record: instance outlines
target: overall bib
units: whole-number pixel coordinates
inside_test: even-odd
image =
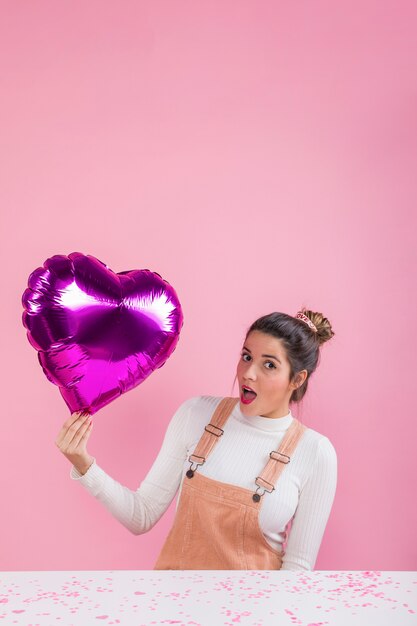
[[[262,532],[259,521],[259,513],[265,491],[270,493],[288,462],[306,428],[295,417],[286,432],[278,449],[270,452],[270,457],[260,475],[253,480],[257,486],[256,491],[212,479],[196,472],[197,467],[205,462],[224,431],[222,428],[240,398],[225,397],[218,404],[195,449],[188,459],[192,463],[185,475],[173,525],[167,537],[154,567],[155,571],[168,569],[235,570],[281,569],[283,552],[275,550],[267,541]]]

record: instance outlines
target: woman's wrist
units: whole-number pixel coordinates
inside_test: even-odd
[[[85,463],[78,465],[75,466],[77,470],[81,475],[85,475],[90,468],[94,461],[95,460],[94,457],[90,457],[88,461]]]

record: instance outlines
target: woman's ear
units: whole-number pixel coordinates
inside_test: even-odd
[[[305,381],[307,377],[307,370],[300,370],[302,371],[298,372],[294,378],[293,386],[296,388],[300,387]]]

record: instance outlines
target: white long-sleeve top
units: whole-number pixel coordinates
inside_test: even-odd
[[[265,492],[259,514],[259,523],[266,539],[273,548],[284,551],[282,570],[313,570],[334,499],[337,481],[337,454],[329,438],[308,427],[271,493]],[[222,397],[208,396],[196,396],[188,399],[181,404],[170,420],[159,452],[153,464],[135,492],[116,481],[99,466],[95,460],[83,476],[72,465],[69,476],[77,481],[109,510],[112,515],[135,535],[145,533],[157,523],[178,491],[177,509],[185,473],[190,467],[189,456],[194,450]],[[248,417],[243,414],[238,401],[224,426],[224,433],[203,465],[198,466],[197,471],[212,479],[256,490],[255,478],[259,475],[269,459],[269,451],[277,449],[286,431],[294,419],[291,410],[285,417],[271,418],[259,416]]]

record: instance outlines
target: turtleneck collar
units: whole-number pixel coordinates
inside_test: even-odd
[[[291,424],[294,419],[290,409],[287,415],[279,418],[270,418],[258,415],[252,416],[247,416],[243,414],[240,408],[240,401],[238,401],[233,409],[232,414],[235,418],[242,422],[253,426],[261,430],[268,431],[285,431]]]

